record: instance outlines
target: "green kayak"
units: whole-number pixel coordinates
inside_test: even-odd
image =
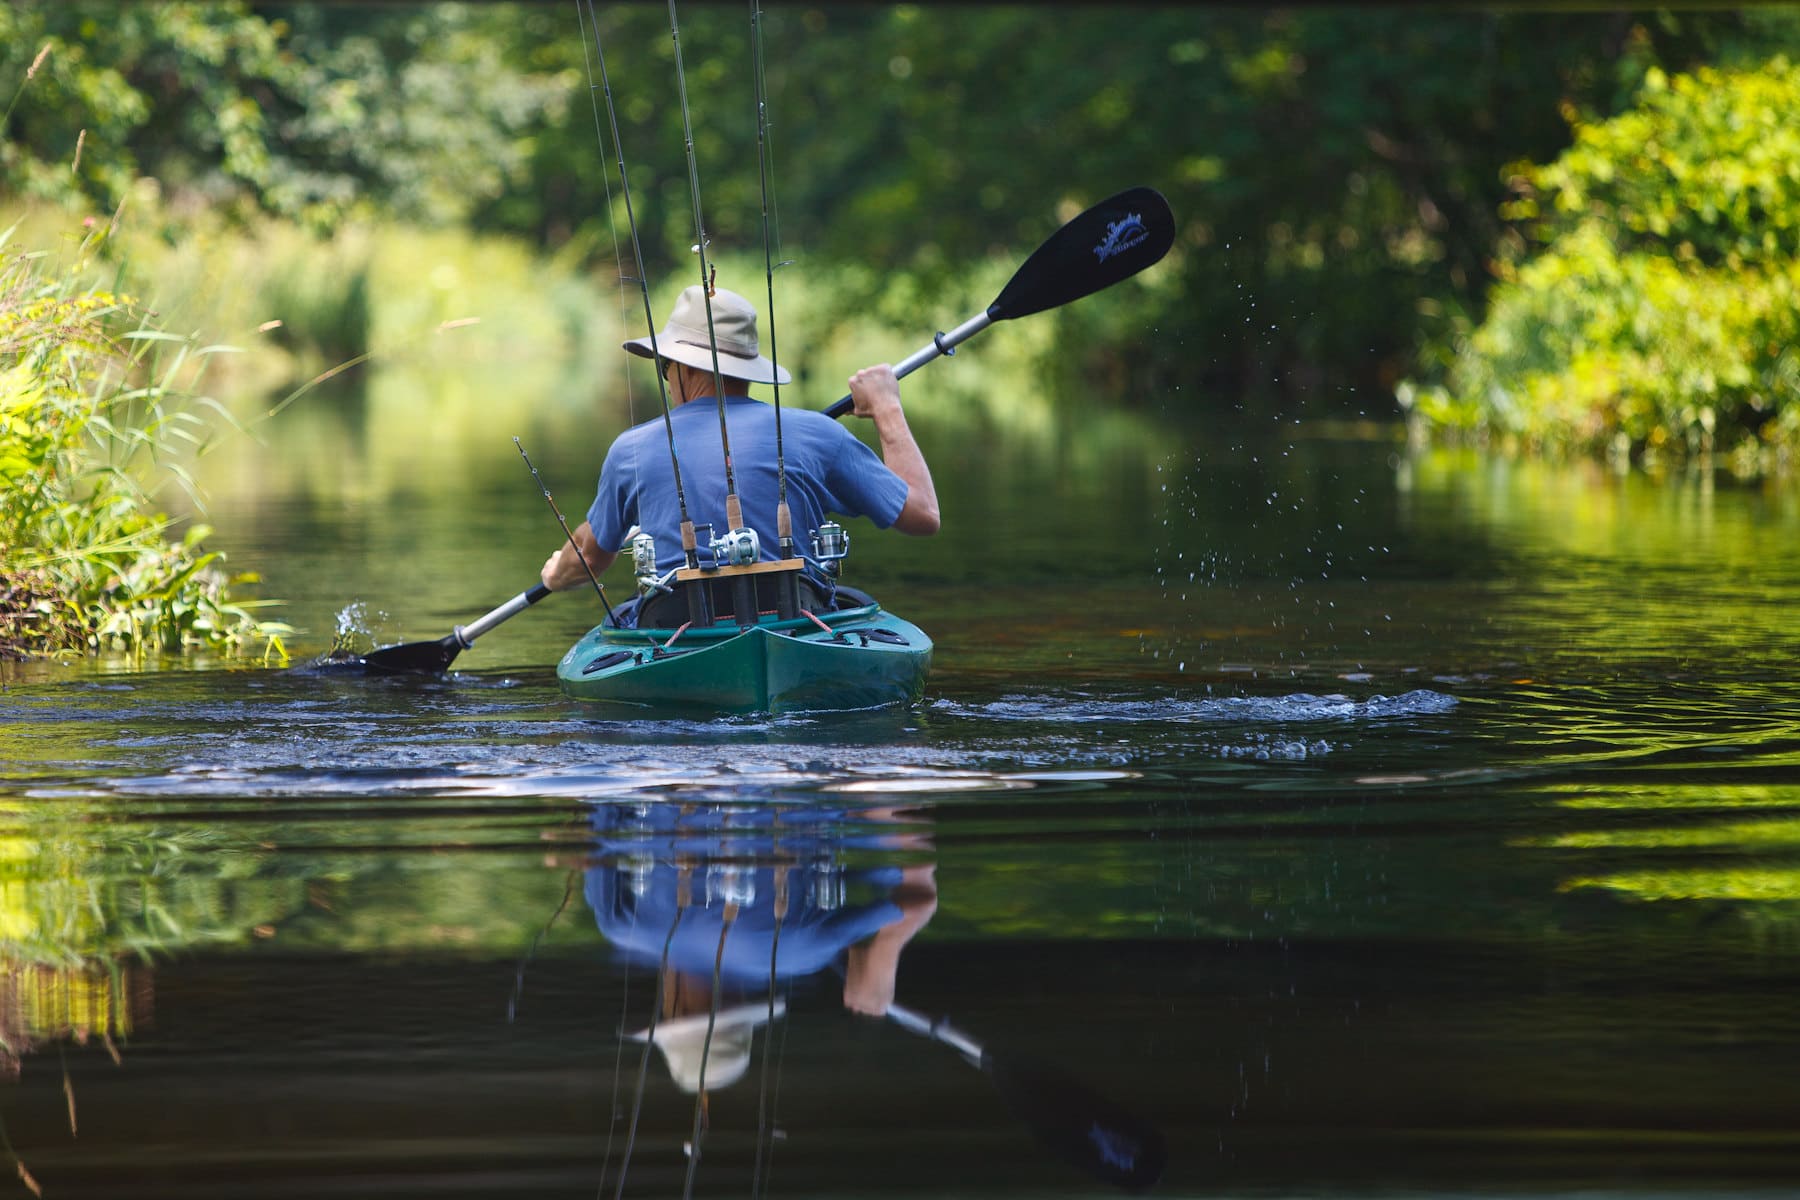
[[[565,653],[556,670],[565,694],[586,700],[740,713],[863,708],[915,701],[921,696],[933,649],[930,638],[916,626],[873,604],[784,620],[767,614],[748,628],[731,622],[707,628],[622,629],[603,624],[593,629]]]

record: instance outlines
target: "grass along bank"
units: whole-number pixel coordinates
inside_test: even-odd
[[[220,557],[204,550],[205,527],[178,528],[158,510],[158,494],[190,482],[180,459],[206,445],[220,427],[224,411],[195,389],[208,361],[223,349],[157,328],[129,296],[109,285],[96,253],[107,235],[104,227],[84,238],[68,257],[18,247],[10,229],[0,236],[0,656],[111,650],[141,654],[201,647],[238,650],[260,644],[279,654],[284,627],[256,614],[262,602],[245,600],[233,592],[254,580],[227,577]]]

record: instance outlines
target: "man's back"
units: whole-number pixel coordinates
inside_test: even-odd
[[[868,517],[881,529],[891,525],[906,502],[909,487],[845,427],[815,410],[782,409],[781,437],[793,531],[801,553],[808,551],[808,533],[831,516]],[[601,548],[616,552],[625,549],[625,533],[634,523],[655,537],[659,571],[685,565],[679,535],[680,516],[666,428],[660,415],[623,433],[609,449],[588,521]],[[736,488],[746,524],[758,533],[764,560],[779,558],[776,512],[779,493],[774,406],[740,395],[727,397],[725,416]],[[670,411],[689,517],[698,526],[711,525],[717,534],[725,531],[726,476],[717,402],[708,396],[678,405]]]

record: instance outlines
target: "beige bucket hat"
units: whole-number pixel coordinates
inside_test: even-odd
[[[707,1014],[665,1019],[656,1026],[653,1040],[664,1056],[674,1082],[685,1092],[697,1093],[702,1085],[701,1069],[703,1058],[706,1064],[704,1083],[708,1091],[731,1085],[744,1075],[749,1065],[755,1029],[770,1020],[770,1007],[765,1003],[726,1007],[710,1018]],[[785,1013],[785,1000],[776,999],[773,1016],[780,1019]],[[649,1030],[626,1035],[634,1041],[652,1040]],[[713,1029],[709,1051],[707,1034],[709,1023]]]
[[[723,288],[716,289],[711,299],[712,327],[717,336],[718,370],[722,376],[757,383],[790,384],[791,374],[759,353],[756,310],[744,297]],[[708,337],[707,300],[700,285],[689,286],[680,294],[665,327],[656,335],[654,350],[650,336],[624,341],[623,349],[645,358],[663,357],[710,373],[714,368],[713,343]]]

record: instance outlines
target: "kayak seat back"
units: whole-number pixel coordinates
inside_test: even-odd
[[[715,624],[735,621],[732,582],[729,578],[708,578],[675,584],[671,591],[617,607],[618,623],[621,628],[677,628],[690,620],[690,600],[684,589],[698,587],[711,588],[711,611],[716,614]],[[811,577],[801,576],[797,579],[800,608],[816,613],[869,605],[874,599],[857,589],[839,584],[831,594]],[[779,589],[785,584],[782,576],[772,574],[751,577],[758,614],[773,616],[779,614],[780,600]]]

